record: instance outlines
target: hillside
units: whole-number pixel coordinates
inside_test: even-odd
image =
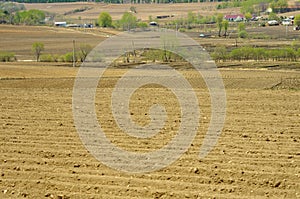
[[[123,13],[129,10],[131,6],[135,6],[137,11],[136,15],[138,19],[148,20],[149,16],[155,17],[158,15],[174,15],[174,18],[186,17],[188,12],[191,11],[200,14],[204,16],[213,14],[217,12],[230,13],[235,13],[239,12],[239,8],[229,8],[221,10],[217,10],[215,6],[219,3],[192,3],[170,4],[106,4],[102,3],[80,2],[75,3],[53,3],[49,4],[41,3],[25,4],[26,9],[37,9],[54,13],[70,18],[75,19],[81,18],[82,19],[98,19],[99,13],[105,11],[111,14],[113,19],[120,19]],[[89,8],[83,12],[77,12],[67,15],[63,15],[66,13],[70,13],[77,9],[85,8],[85,7]]]

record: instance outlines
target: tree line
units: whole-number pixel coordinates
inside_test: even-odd
[[[246,61],[250,60],[259,61],[296,61],[300,60],[300,48],[290,47],[272,49],[268,48],[254,47],[246,46],[238,48],[236,48],[230,51],[229,52],[225,46],[217,46],[214,51],[211,55],[214,60],[218,62],[223,61],[221,62],[232,61]]]
[[[99,16],[97,21],[97,25],[101,27],[111,27],[120,29],[125,30],[130,30],[136,28],[144,28],[148,26],[149,25],[145,22],[141,22],[130,12],[125,12],[120,20],[117,20],[113,21],[111,15],[107,12],[101,12]]]
[[[282,48],[276,48],[276,49],[257,47],[246,46],[229,50],[226,46],[220,45],[215,48],[210,54],[213,60],[217,62],[236,61],[250,61],[248,60],[257,61],[300,61],[300,47],[289,46]],[[43,43],[39,42],[35,42],[32,46],[32,52],[36,59],[36,61],[49,62],[73,62],[75,57],[75,62],[83,62],[88,54],[92,49],[91,45],[85,44],[80,44],[79,48],[77,48],[74,57],[73,52],[68,52],[62,55],[52,54],[46,54],[42,53],[45,49]],[[144,57],[148,60],[157,60],[165,62],[171,60],[171,57],[173,57],[173,61],[182,59],[179,56],[166,50],[149,49],[143,52],[142,57]],[[12,61],[16,61],[15,53],[11,52],[0,52],[0,61],[5,62]]]
[[[43,24],[45,21],[45,12],[43,11],[34,9],[30,10],[26,10],[24,5],[22,4],[18,4],[10,2],[0,2],[0,23],[18,24],[27,25],[34,25]]]
[[[222,3],[217,5],[217,9],[231,8],[234,7],[238,7],[242,8],[240,9],[243,14],[249,13],[258,15],[262,12],[265,12],[268,8],[272,8],[272,12],[278,13],[282,13],[288,11],[288,0],[253,0],[241,1],[236,0],[232,1],[225,1]],[[300,4],[299,2],[295,2],[295,6],[300,8]]]
[[[228,2],[228,0],[11,0],[12,2],[25,3],[48,3],[67,2],[95,2],[114,3],[118,4],[129,3],[137,3],[135,4],[144,3],[192,3],[199,2],[197,3],[204,2]],[[231,2],[240,2],[237,0],[235,0]],[[267,0],[269,1],[271,0]],[[278,0],[280,1],[282,0]]]

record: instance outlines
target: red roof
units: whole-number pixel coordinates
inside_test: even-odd
[[[244,18],[244,15],[242,14],[235,14],[233,15],[225,15],[225,17],[223,18],[228,19],[235,19],[239,17],[240,18]]]

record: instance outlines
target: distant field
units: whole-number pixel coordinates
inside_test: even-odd
[[[77,31],[72,29],[59,28],[55,28],[43,26],[20,26],[4,25],[0,25],[0,47],[1,51],[6,51],[15,52],[17,59],[22,60],[30,60],[35,59],[31,50],[33,42],[40,42],[44,43],[45,49],[42,53],[49,54],[64,54],[72,51],[73,45],[73,41],[74,39],[78,48],[81,43],[90,45],[94,47],[104,39],[106,35],[105,33],[100,33],[96,34],[94,33]]]
[[[67,12],[78,9],[86,7],[91,8],[83,12],[71,14],[66,16],[77,20],[79,16],[82,19],[97,19],[100,13],[101,12],[105,11],[110,13],[113,19],[120,19],[124,12],[129,11],[130,7],[132,6],[136,7],[137,13],[136,15],[138,19],[147,20],[150,15],[154,18],[158,15],[174,15],[175,18],[186,17],[189,10],[195,13],[198,13],[204,16],[213,14],[217,12],[230,13],[235,13],[239,12],[239,8],[233,8],[221,10],[216,11],[216,5],[219,3],[194,3],[172,4],[114,4],[92,3],[79,3],[62,3],[40,4],[25,4],[27,9],[38,9],[55,13],[62,15]]]
[[[45,46],[45,50],[41,53],[48,54],[57,54],[61,55],[72,51],[73,45],[72,41],[75,40],[77,50],[81,44],[88,44],[94,47],[109,36],[120,33],[119,31],[112,29],[95,28],[91,29],[82,29],[62,28],[43,26],[24,26],[4,25],[0,25],[0,47],[1,51],[5,51],[14,52],[18,60],[31,60],[35,58],[31,50],[33,42],[42,42]],[[264,35],[267,39],[235,39],[236,31],[236,26],[232,25],[229,30],[233,36],[232,38],[217,37],[217,31],[214,29],[208,29],[203,26],[203,28],[197,29],[190,32],[184,32],[190,37],[197,41],[201,45],[211,51],[213,51],[216,46],[220,45],[224,45],[229,49],[235,48],[236,42],[238,46],[253,46],[270,48],[283,47],[292,45],[300,45],[299,41],[300,35],[297,31],[293,31],[292,27],[288,27],[287,38],[286,35],[286,28],[282,26],[272,27],[248,27],[247,30],[250,34],[257,35]],[[203,33],[212,34],[213,38],[199,38],[199,33]]]

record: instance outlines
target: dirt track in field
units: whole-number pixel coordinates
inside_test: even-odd
[[[189,150],[178,160],[166,168],[152,173],[140,174],[123,173],[108,167],[94,159],[87,151],[80,140],[75,128],[72,113],[72,90],[77,69],[68,67],[34,66],[13,64],[0,64],[0,114],[0,198],[57,198],[61,197],[70,198],[232,198],[300,198],[300,153],[299,149],[300,135],[300,94],[299,90],[300,74],[295,71],[245,70],[221,69],[227,93],[227,113],[226,124],[217,144],[205,159],[198,159],[198,153],[209,122],[210,110],[209,96],[203,83],[193,71],[181,71],[194,87],[200,102],[201,120],[198,133]],[[105,103],[109,103],[109,98],[114,82],[124,71],[120,69],[112,69],[107,72],[106,86],[97,88],[97,117],[105,127],[108,137],[117,145],[129,151],[149,151],[160,147],[173,136],[171,126],[174,125],[176,131],[176,122],[168,124],[163,135],[159,135],[163,139],[138,140],[116,131]],[[133,97],[132,104],[142,105],[153,98],[153,92],[164,95],[157,96],[158,100],[166,105],[166,110],[171,111],[170,117],[174,116],[177,110],[172,104],[174,98],[165,96],[165,91],[151,86],[140,90],[136,98]],[[133,115],[140,123],[147,120],[144,114],[147,109],[132,106]],[[146,100],[138,101],[141,97]]]

